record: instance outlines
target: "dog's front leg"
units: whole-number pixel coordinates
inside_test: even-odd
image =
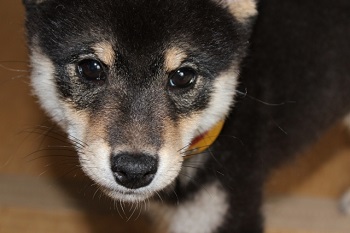
[[[235,179],[223,185],[225,188],[225,192],[228,193],[228,209],[225,215],[222,223],[219,227],[217,231],[212,231],[219,233],[263,233],[263,219],[261,210],[262,206],[262,198],[263,200],[262,187],[263,183],[260,177],[252,175],[251,177],[247,174],[243,177],[238,175]]]

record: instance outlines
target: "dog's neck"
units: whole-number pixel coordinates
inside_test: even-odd
[[[200,153],[206,150],[212,145],[219,135],[223,127],[225,120],[222,120],[217,123],[210,129],[196,136],[192,141],[185,155],[185,158],[188,158],[192,156]]]

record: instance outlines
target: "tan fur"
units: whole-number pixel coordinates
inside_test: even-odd
[[[72,104],[68,102],[67,102],[62,103],[62,104],[64,111],[65,118],[67,119],[67,127],[68,135],[71,139],[76,140],[74,139],[84,140],[88,139],[87,138],[87,127],[89,126],[90,122],[89,116],[87,112],[88,111],[82,111],[84,110],[77,111]]]
[[[178,128],[179,132],[183,133],[182,134],[182,141],[183,147],[185,146],[187,150],[193,138],[207,130],[204,130],[198,129],[199,125],[199,120],[201,119],[199,114],[192,114],[191,116],[187,116],[187,117],[179,121]],[[183,156],[185,155],[184,153]]]
[[[178,129],[170,119],[165,119],[164,122],[164,128],[163,139],[167,141],[168,142],[164,143],[165,145],[168,143],[170,143],[174,145],[181,146],[181,144],[179,132],[180,132]],[[172,142],[174,143],[171,143]]]
[[[94,49],[96,54],[99,58],[102,61],[107,65],[112,66],[115,60],[115,53],[112,44],[106,41],[104,41],[94,45],[93,48]]]
[[[123,145],[119,144],[116,148],[112,148],[115,154],[116,153],[123,152],[127,151],[131,153],[142,153],[151,154],[155,155],[157,153],[157,149],[152,145],[146,142],[145,137],[146,139],[149,135],[150,133],[147,127],[146,129],[142,122],[135,121],[131,121],[133,122],[126,123],[128,127],[125,130],[124,134],[125,140],[129,143]],[[112,118],[106,118],[105,120],[109,125],[113,123],[111,123]]]
[[[185,52],[178,48],[174,47],[172,48],[167,50],[165,54],[165,68],[167,72],[173,71],[174,70],[178,68],[187,56],[185,53]]]
[[[169,119],[165,119],[165,126],[163,136],[164,143],[162,148],[159,151],[159,165],[157,174],[153,182],[154,185],[157,190],[160,190],[172,183],[175,179],[181,169],[183,158],[179,155],[179,151],[182,145],[180,132],[173,122]]]
[[[225,0],[226,3],[230,11],[234,16],[237,20],[243,23],[250,17],[254,16],[257,14],[256,1],[254,0]]]

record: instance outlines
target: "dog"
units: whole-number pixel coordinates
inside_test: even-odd
[[[325,0],[272,0],[266,1],[242,0],[23,0],[26,10],[26,26],[32,69],[31,82],[35,93],[44,109],[65,131],[77,150],[82,169],[107,195],[116,200],[134,203],[152,202],[156,229],[173,233],[259,233],[263,232],[263,217],[261,213],[264,181],[272,169],[301,151],[318,138],[320,134],[334,123],[343,119],[350,113],[350,2],[346,0],[329,1]]]

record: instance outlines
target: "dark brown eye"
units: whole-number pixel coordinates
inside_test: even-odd
[[[80,61],[77,66],[78,71],[81,77],[87,81],[94,82],[101,84],[105,81],[106,77],[106,73],[105,73],[103,65],[97,60],[91,59],[85,59],[81,61]]]
[[[190,86],[194,84],[196,80],[197,76],[197,74],[195,70],[191,68],[187,67],[183,67],[173,72],[169,75],[169,84],[171,87],[178,88],[185,88]]]

